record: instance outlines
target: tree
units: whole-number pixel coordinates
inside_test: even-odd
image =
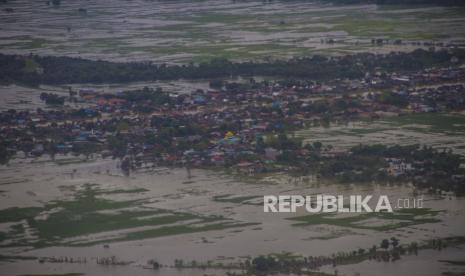
[[[223,81],[221,80],[211,80],[209,83],[210,88],[219,89],[221,89],[224,85]]]
[[[265,143],[263,137],[258,137],[256,140],[256,144],[255,149],[257,153],[261,153],[261,154],[265,152]]]
[[[399,244],[399,240],[397,238],[393,237],[391,239],[391,243],[394,248],[398,246]]]
[[[317,141],[313,143],[313,147],[316,151],[320,151],[322,147],[322,143],[318,141]]]
[[[10,158],[10,155],[5,144],[6,143],[0,143],[0,164],[5,165],[3,164],[7,164]]]
[[[278,264],[274,258],[270,256],[266,257],[264,256],[261,256],[254,258],[252,261],[253,268],[258,271],[265,272],[265,271],[269,271],[275,268],[277,265]]]
[[[380,247],[386,250],[389,248],[389,244],[390,244],[388,239],[383,239],[381,243]]]

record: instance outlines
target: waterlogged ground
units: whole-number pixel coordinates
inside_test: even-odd
[[[309,195],[322,193],[337,195],[359,194],[388,195],[394,205],[397,198],[414,197],[415,191],[410,186],[340,185],[311,178],[294,178],[284,174],[269,175],[261,179],[243,177],[212,171],[194,170],[190,179],[185,170],[169,168],[143,169],[126,178],[117,168],[118,160],[84,160],[78,157],[60,156],[54,162],[47,157],[35,160],[17,158],[8,166],[0,166],[0,275],[83,273],[87,275],[224,275],[225,271],[182,270],[163,268],[158,272],[143,268],[149,259],[155,259],[165,265],[172,265],[175,259],[222,262],[227,263],[249,256],[286,251],[306,255],[326,255],[379,245],[383,238],[398,237],[401,243],[465,234],[465,199],[448,196],[441,197],[424,195],[424,210],[398,210],[391,216],[373,214],[353,215],[309,215],[301,210],[296,214],[272,214],[263,212],[262,195],[294,194]],[[242,60],[247,59],[280,58],[317,53],[333,54],[362,51],[383,52],[394,50],[410,50],[419,46],[371,46],[371,38],[402,39],[406,41],[465,43],[465,9],[459,8],[348,6],[327,6],[303,2],[181,1],[129,1],[115,0],[63,1],[60,7],[47,6],[44,1],[15,0],[0,4],[0,53],[10,53],[77,56],[86,58],[122,61],[151,60],[158,62],[195,62],[220,57]],[[423,114],[402,117],[310,128],[294,134],[308,142],[319,141],[340,148],[347,148],[360,143],[425,144],[440,148],[448,147],[465,155],[465,114]],[[444,272],[465,273],[465,267],[442,262],[446,260],[465,261],[465,247],[453,247],[440,252],[427,250],[393,263],[364,262],[354,265],[338,266],[339,275],[353,275],[359,271],[362,275],[438,275]],[[0,86],[0,110],[45,108],[39,98],[41,92],[52,92],[67,96],[68,87],[42,87]],[[92,89],[111,93],[155,85],[180,94],[208,86],[208,81],[137,83],[125,85],[73,85],[74,89]],[[36,260],[5,260],[4,256],[16,256],[86,258],[86,264],[40,263]],[[96,258],[111,256],[131,264],[123,266],[100,266],[95,264]],[[333,273],[336,268],[324,266],[323,271]],[[334,44],[322,43],[320,39],[334,39]]]
[[[262,195],[292,194],[309,195],[320,193],[338,195],[361,194],[388,195],[395,207],[398,198],[413,197],[415,191],[409,186],[341,185],[320,182],[311,177],[296,178],[283,174],[270,175],[260,180],[204,170],[193,170],[190,179],[185,169],[143,169],[128,177],[122,175],[116,168],[118,161],[97,159],[85,162],[77,157],[61,156],[55,162],[46,158],[34,160],[16,159],[9,167],[0,167],[0,226],[1,242],[0,255],[7,256],[15,255],[45,257],[87,258],[87,264],[40,264],[35,260],[18,260],[0,263],[0,270],[7,275],[58,273],[85,273],[89,275],[126,275],[130,273],[151,275],[155,272],[142,268],[150,258],[171,266],[176,259],[223,262],[228,263],[243,257],[284,251],[308,255],[330,255],[334,253],[379,245],[381,239],[396,236],[404,243],[436,237],[465,235],[465,199],[449,196],[441,197],[424,195],[424,210],[397,210],[392,217],[374,214],[326,215],[309,215],[302,210],[295,214],[263,212]],[[96,265],[94,259],[111,256],[131,264],[125,266],[107,267]],[[340,271],[370,272],[376,265],[370,262],[340,269]],[[463,259],[463,250],[451,248],[444,251],[448,259]],[[163,268],[158,275],[184,275],[172,268]],[[413,261],[426,262],[431,254],[420,253]],[[429,260],[430,267],[436,271],[445,267]],[[203,275],[204,271],[188,270],[185,275]],[[410,256],[396,263],[409,266]],[[222,276],[225,271],[208,271]],[[331,273],[334,268],[323,268]]]
[[[254,1],[149,1],[137,0],[133,1],[113,0],[63,1],[59,7],[48,5],[43,1],[15,0],[0,4],[0,52],[11,53],[76,56],[94,59],[102,59],[122,61],[149,60],[160,62],[179,62],[202,61],[217,57],[242,60],[246,59],[281,58],[311,54],[316,52],[339,53],[363,51],[386,52],[394,50],[411,50],[419,46],[406,45],[402,46],[389,45],[373,47],[370,41],[374,38],[422,42],[427,41],[461,43],[465,41],[464,8],[430,7],[379,7],[372,5],[331,6],[306,2]],[[332,39],[335,43],[322,43],[321,39]]]
[[[448,114],[426,113],[421,114],[414,114],[397,117],[398,116],[372,121],[360,121],[341,124],[335,123],[327,127],[318,126],[309,128],[295,133],[295,137],[302,138],[305,143],[312,143],[318,141],[324,144],[329,144],[341,149],[347,149],[361,143],[366,144],[376,144],[378,143],[390,145],[408,145],[415,144],[431,146],[440,149],[451,149],[455,152],[460,154],[465,155],[465,114],[461,113]]]
[[[0,256],[14,256],[86,258],[86,264],[40,263],[36,260],[0,260],[0,270],[8,275],[74,273],[84,273],[88,275],[126,275],[130,273],[153,275],[154,271],[145,268],[148,260],[155,259],[165,265],[172,265],[176,259],[230,263],[245,257],[285,251],[305,255],[326,255],[379,245],[382,239],[396,236],[402,243],[419,242],[432,238],[465,235],[465,199],[446,196],[423,195],[425,210],[396,210],[394,214],[357,214],[346,215],[318,214],[310,215],[302,210],[295,214],[272,214],[263,212],[262,195],[312,195],[321,193],[335,195],[388,195],[395,208],[398,198],[411,198],[419,192],[408,185],[344,184],[329,183],[312,177],[296,178],[283,174],[272,174],[262,178],[237,176],[220,171],[194,170],[189,178],[185,169],[161,168],[144,168],[128,177],[121,174],[116,160],[105,159],[86,160],[82,157],[58,156],[54,162],[47,157],[32,160],[19,157],[6,166],[0,167]],[[343,149],[362,143],[411,144],[425,144],[440,148],[451,148],[458,153],[465,154],[464,134],[465,114],[417,114],[344,124],[332,124],[328,127],[314,126],[294,134],[306,142],[321,142]],[[396,270],[400,276],[405,270],[414,275],[438,275],[443,272],[465,272],[465,267],[443,261],[465,261],[464,247],[453,247],[440,252],[427,250],[416,256],[405,257],[394,263],[382,263],[367,261],[358,264],[333,267],[322,267],[322,271],[332,274],[336,268],[342,275],[372,275],[381,271],[389,275]],[[66,95],[67,86],[29,88],[5,86],[4,91],[17,91],[17,95],[5,93],[5,108],[22,104],[26,110],[42,106],[38,98],[41,91],[51,90]],[[86,88],[114,93],[128,88],[140,88],[147,83],[135,83],[126,85],[74,85],[75,89]],[[193,87],[204,87],[206,82],[156,83],[182,94]],[[159,270],[158,275],[204,275],[204,270],[181,270],[167,267]],[[129,265],[110,267],[96,265],[96,258],[113,256]],[[207,270],[211,274],[224,275],[225,271]]]
[[[403,243],[419,242],[432,238],[465,235],[465,199],[446,196],[423,195],[425,210],[397,210],[393,215],[377,214],[338,215],[324,214],[309,215],[302,210],[295,214],[272,214],[263,212],[262,196],[292,194],[301,195],[325,194],[338,195],[388,195],[395,208],[397,198],[412,198],[418,191],[407,185],[393,185],[389,186],[328,183],[312,177],[296,178],[283,174],[273,174],[261,178],[236,176],[219,171],[194,170],[190,179],[185,169],[161,168],[145,168],[127,177],[122,175],[115,160],[85,160],[81,157],[59,156],[54,162],[47,157],[34,160],[17,158],[8,166],[0,166],[0,256],[16,256],[86,258],[86,264],[40,263],[36,260],[0,260],[0,271],[6,275],[74,273],[90,275],[154,275],[154,270],[145,269],[148,260],[155,259],[165,265],[172,265],[175,259],[222,262],[227,263],[249,256],[286,251],[306,255],[326,255],[379,245],[381,240],[395,236]],[[328,127],[312,127],[294,134],[308,142],[322,142],[340,148],[348,148],[359,143],[424,144],[440,148],[451,148],[456,152],[465,154],[464,134],[465,114],[417,114],[344,124],[332,124]],[[322,267],[322,271],[332,273],[337,269],[340,275],[353,275],[358,272],[364,275],[401,274],[408,270],[410,275],[438,275],[443,272],[465,272],[465,267],[443,261],[465,261],[465,247],[453,247],[440,252],[431,250],[421,251],[419,256],[404,257],[394,263],[367,261],[358,264],[333,267]],[[39,93],[51,89],[66,96],[67,87],[50,87],[28,88],[16,86],[17,96],[5,93],[8,105],[15,106],[22,97],[31,101],[22,103],[26,109],[40,107]],[[88,88],[100,91],[117,92],[122,89],[143,87],[145,82],[125,85],[75,85],[75,89]],[[203,87],[207,83],[201,82],[163,83],[166,87],[182,94],[193,87]],[[157,275],[204,275],[204,270],[183,270],[167,267],[157,271]],[[131,264],[112,267],[96,265],[96,258],[112,256]],[[208,270],[211,274],[224,275],[226,271]],[[27,98],[28,93],[35,96]]]

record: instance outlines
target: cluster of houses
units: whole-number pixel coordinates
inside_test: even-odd
[[[401,176],[413,170],[413,167],[411,163],[409,163],[402,159],[398,158],[385,158],[385,160],[388,164],[388,168],[387,166],[386,171],[388,175],[396,177]]]
[[[24,111],[8,110],[0,113],[0,137],[7,152],[13,155],[20,152],[26,156],[54,155],[59,153],[96,154],[107,156],[128,157],[129,167],[147,163],[198,166],[212,165],[233,167],[242,172],[250,174],[268,170],[282,155],[291,151],[293,155],[302,156],[310,153],[300,147],[290,148],[274,138],[281,133],[287,133],[310,126],[321,125],[336,120],[344,121],[365,118],[374,118],[411,112],[432,112],[464,109],[465,89],[463,84],[442,84],[446,82],[460,83],[465,80],[465,68],[428,70],[407,75],[373,73],[360,80],[333,80],[327,83],[317,83],[309,81],[261,83],[252,87],[229,89],[196,90],[190,93],[171,93],[145,88],[141,91],[129,91],[118,93],[102,93],[87,89],[69,95],[73,102],[85,103],[82,108],[76,109],[68,107],[40,109],[36,111]],[[320,153],[329,158],[334,158],[347,153],[333,149]],[[404,171],[392,161],[390,172],[395,175]],[[390,89],[389,96],[397,101],[385,100],[386,88]],[[134,97],[138,93],[143,96]]]

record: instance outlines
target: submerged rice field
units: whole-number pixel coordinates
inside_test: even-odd
[[[117,275],[128,273],[145,273],[141,268],[150,258],[171,266],[176,259],[203,261],[228,262],[250,256],[280,252],[309,255],[328,255],[348,249],[367,248],[377,244],[384,238],[397,237],[404,243],[442,237],[463,235],[465,212],[465,199],[451,196],[424,195],[424,209],[400,209],[391,214],[347,214],[335,215],[299,213],[263,213],[262,195],[293,194],[336,194],[387,195],[394,200],[398,198],[412,197],[418,192],[408,185],[348,184],[330,183],[310,177],[296,177],[280,173],[249,181],[221,172],[193,170],[190,175],[183,169],[164,168],[141,170],[129,177],[123,176],[116,165],[118,161],[97,159],[85,161],[78,157],[60,156],[54,161],[44,158],[34,160],[20,159],[1,169],[0,245],[2,256],[47,257],[54,256],[88,260],[87,264],[75,264],[54,263],[36,266],[37,260],[18,260],[2,263],[2,270],[8,274],[23,273],[84,273],[91,276],[103,273],[102,267],[93,265],[94,259],[113,256],[129,264],[111,270]],[[452,260],[462,257],[464,251],[444,249]],[[161,275],[183,275],[173,268],[166,267],[160,270]],[[365,271],[364,265],[358,264],[347,270]],[[429,255],[421,253],[415,260],[424,261]],[[189,275],[203,275],[201,271],[187,270]],[[398,263],[407,265],[411,257],[405,257]],[[441,267],[432,262],[429,269],[437,269]],[[333,268],[324,268],[332,273]],[[367,264],[367,271],[373,269]]]
[[[78,56],[84,58],[123,61],[151,60],[156,62],[179,63],[208,61],[214,58],[225,58],[236,60],[287,58],[317,53],[336,54],[365,51],[384,52],[403,50],[412,50],[420,46],[415,43],[432,42],[464,44],[465,40],[464,19],[465,9],[452,7],[417,7],[362,5],[339,6],[325,5],[310,2],[212,1],[125,1],[121,0],[85,1],[62,1],[60,6],[47,5],[44,1],[15,0],[0,4],[2,15],[0,21],[0,50],[5,53]],[[380,38],[392,41],[381,46],[373,46],[371,40]],[[401,46],[391,44],[398,39],[405,41]],[[4,8],[11,8],[13,12],[6,12]]]
[[[294,134],[297,137],[303,139],[305,143],[312,143],[318,141],[324,144],[329,144],[342,149],[347,149],[361,143],[367,144],[410,145],[415,144],[431,146],[440,149],[452,149],[457,153],[465,155],[465,115],[460,113],[452,114],[422,113],[424,114],[413,114],[397,117],[391,117],[373,121],[360,121],[341,124],[335,123],[328,127],[312,127],[306,130],[299,131]]]

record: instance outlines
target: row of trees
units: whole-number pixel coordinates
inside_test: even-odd
[[[135,81],[187,79],[204,79],[223,78],[233,76],[274,76],[304,78],[316,80],[326,80],[340,78],[361,78],[368,72],[378,70],[390,72],[406,72],[434,66],[448,65],[452,57],[456,57],[461,61],[465,60],[465,50],[461,49],[435,51],[419,49],[409,53],[392,53],[385,55],[379,55],[364,53],[337,57],[315,56],[265,62],[234,62],[224,59],[215,59],[207,63],[180,65],[155,64],[147,62],[118,63],[100,60],[96,61],[78,58],[42,56],[31,55],[25,56],[0,54],[0,82],[18,82],[32,85],[43,84],[98,83],[121,83]],[[26,70],[28,64],[34,64],[41,70]],[[212,86],[221,86],[218,82]]]
[[[461,0],[320,0],[320,2],[328,2],[336,4],[366,4],[389,5],[428,5],[449,6],[465,6],[465,1]]]
[[[47,93],[43,92],[42,94],[41,92],[40,98],[43,102],[44,100],[47,105],[63,105],[65,100],[65,97],[52,93]]]

